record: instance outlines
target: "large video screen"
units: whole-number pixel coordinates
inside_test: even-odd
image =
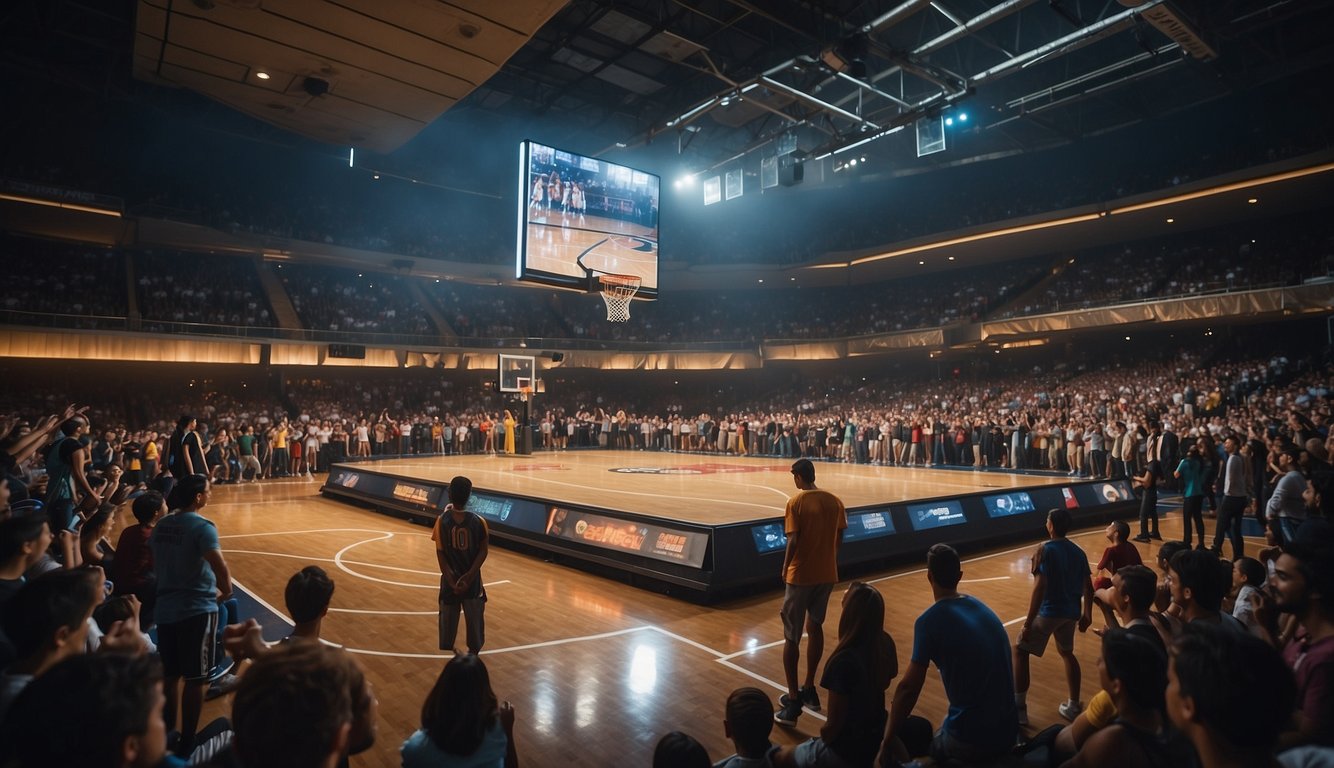
[[[636,298],[656,299],[658,284],[660,177],[649,173],[529,141],[520,143],[520,159],[516,278],[550,286],[586,290],[590,272],[634,276],[642,281]]]

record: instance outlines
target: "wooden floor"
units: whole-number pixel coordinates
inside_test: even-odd
[[[584,450],[537,453],[531,456],[480,455],[394,459],[370,462],[367,468],[411,478],[447,482],[455,475],[468,475],[476,488],[711,525],[725,524],[782,516],[787,500],[795,490],[788,459],[649,452]],[[816,485],[835,492],[849,508],[979,492],[994,488],[1017,488],[1066,483],[1071,479],[1062,475],[1023,475],[986,471],[897,468],[822,462],[816,465]]]
[[[758,684],[776,699],[782,688],[780,594],[773,593],[707,609],[494,547],[482,573],[488,589],[486,659],[497,695],[512,702],[517,712],[516,741],[526,766],[650,765],[653,745],[662,734],[679,728],[699,738],[715,760],[733,752],[721,726],[725,697],[735,687]],[[324,566],[338,584],[323,636],[354,654],[368,673],[380,701],[378,739],[372,750],[351,760],[353,766],[398,766],[398,746],[419,724],[420,705],[448,655],[436,650],[436,566],[427,529],[317,496],[318,481],[281,480],[217,488],[204,514],[218,524],[226,557],[238,585],[284,616],[282,589],[290,575],[309,563]],[[1015,636],[1030,595],[1029,559],[1032,543],[966,559],[962,589],[988,603]],[[910,655],[913,622],[932,600],[920,566],[868,576],[887,599],[887,629],[898,643],[901,660]],[[1060,661],[1052,654],[1034,661],[1029,710],[1034,730],[1055,722],[1065,688]],[[1086,701],[1097,689],[1096,643],[1092,634],[1076,639]],[[855,499],[861,470],[820,466],[822,486]],[[934,668],[917,711],[938,725],[947,707]],[[774,741],[792,744],[817,733],[823,720],[808,712],[793,731],[775,727]],[[1085,530],[1073,536],[1095,562],[1105,544],[1101,530]],[[227,714],[227,698],[208,703],[205,716]],[[1180,533],[1179,515],[1171,515],[1162,527],[1169,538]],[[835,593],[826,627],[837,627],[840,603]],[[777,490],[788,477],[776,471],[768,479]],[[757,494],[776,507],[779,494],[766,490]],[[1157,546],[1139,546],[1147,562]],[[1046,533],[1035,523],[1034,544]],[[559,463],[593,461],[561,456]],[[507,459],[478,459],[500,465]]]
[[[645,288],[656,289],[658,275],[656,233],[653,229],[635,223],[591,215],[582,216],[553,211],[527,222],[526,268],[581,279],[586,275],[577,263],[581,258],[584,265],[597,271],[641,277]]]

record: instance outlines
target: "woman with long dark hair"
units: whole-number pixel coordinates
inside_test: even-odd
[[[898,672],[896,645],[884,628],[884,603],[881,594],[869,584],[853,581],[843,597],[837,644],[826,664],[820,685],[829,691],[825,710],[827,719],[818,737],[791,748],[785,748],[775,755],[775,764],[780,766],[854,768],[872,765],[880,748],[886,724],[885,692]]]
[[[403,768],[451,768],[457,766],[488,766],[517,768],[518,760],[513,735],[514,711],[509,702],[499,702],[492,689],[486,668],[479,656],[459,653],[446,664],[423,706],[420,727],[400,749]]]

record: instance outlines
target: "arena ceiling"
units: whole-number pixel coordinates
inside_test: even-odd
[[[812,156],[857,144],[859,154],[897,143],[874,140],[926,115],[970,113],[968,152],[981,158],[1064,143],[1235,94],[1247,94],[1254,109],[1328,112],[1327,100],[1308,90],[1309,101],[1264,98],[1267,91],[1312,73],[1328,74],[1334,61],[1334,0],[569,0],[13,0],[0,11],[0,69],[17,92],[33,73],[71,87],[145,97],[129,78],[193,89],[230,107],[292,132],[336,145],[354,144],[385,153],[405,143],[453,106],[558,126],[586,153],[664,144],[702,169],[744,153],[773,154],[792,137]]]

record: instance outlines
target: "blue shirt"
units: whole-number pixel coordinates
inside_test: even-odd
[[[1066,619],[1078,619],[1081,615],[1081,602],[1084,592],[1084,585],[1090,574],[1087,556],[1079,546],[1067,539],[1061,538],[1043,543],[1039,549],[1036,571],[1045,577],[1046,583],[1043,598],[1039,608],[1039,616]]]
[[[164,517],[154,529],[149,539],[149,545],[152,550],[157,578],[155,620],[161,624],[176,623],[200,614],[217,612],[216,576],[204,557],[206,553],[220,549],[216,526],[196,512],[181,511]]]
[[[1187,458],[1182,460],[1175,471],[1180,474],[1183,481],[1183,497],[1195,497],[1204,495],[1204,476],[1205,472],[1202,464],[1199,460]]]
[[[478,748],[470,755],[463,756],[451,754],[440,749],[423,730],[416,730],[400,748],[402,768],[503,768],[509,742],[498,717],[491,728],[487,730]]]
[[[924,667],[934,663],[939,670],[950,706],[942,727],[952,737],[974,748],[1002,750],[1014,744],[1018,730],[1009,635],[995,613],[982,602],[968,595],[936,601],[915,622],[912,661]]]

